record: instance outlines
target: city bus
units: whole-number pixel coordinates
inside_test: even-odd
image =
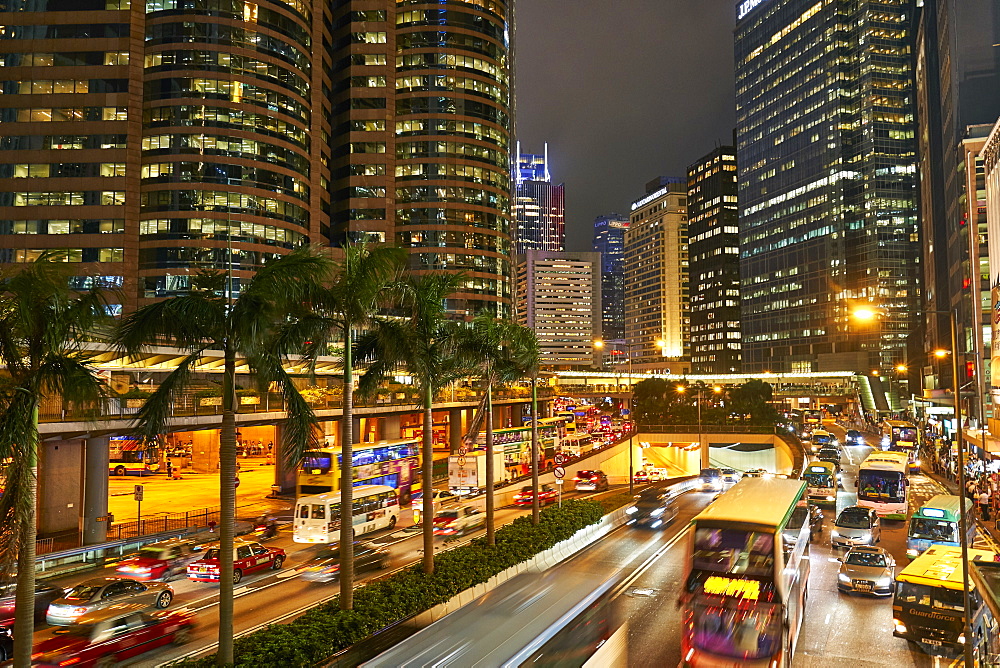
[[[965,635],[964,631],[963,570],[961,547],[947,545],[932,545],[897,574],[893,603],[893,635],[918,643],[925,653],[943,656],[953,656],[964,651]],[[974,654],[980,650],[978,644],[985,635],[985,604],[970,578],[971,625],[977,646],[973,648]],[[997,556],[990,550],[968,549],[968,560],[993,562]]]
[[[960,515],[963,498],[955,495],[936,495],[929,500],[911,516],[908,524],[907,541],[907,556],[912,560],[933,544],[960,545]],[[966,498],[965,502],[968,519],[966,531],[969,545],[974,542],[976,531],[972,501]]]
[[[801,477],[807,484],[807,492],[809,500],[819,505],[836,505],[838,485],[838,476],[836,464],[825,461],[814,461],[807,465]]]
[[[617,621],[613,603],[617,593],[615,577],[602,582],[589,572],[561,568],[555,572],[519,574],[496,588],[493,592],[459,609],[404,639],[371,660],[361,664],[361,668],[416,668],[428,666],[475,666],[511,668],[542,666],[582,666],[586,668],[602,668],[626,665],[628,625]]]
[[[883,450],[888,450],[908,452],[914,452],[917,448],[917,427],[913,424],[909,422],[897,420],[884,420],[882,424],[882,432],[881,443]]]
[[[518,427],[494,429],[493,434],[495,451],[503,453],[504,467],[509,470],[517,468],[530,472],[531,452],[531,426],[530,419],[528,424]],[[545,460],[551,459],[559,442],[560,422],[546,422],[539,420],[538,432],[539,446],[539,451]],[[486,431],[481,431],[477,437],[475,449],[480,450],[485,449],[486,441]]]
[[[594,439],[591,434],[578,432],[567,436],[561,441],[560,450],[564,453],[577,457],[587,453],[595,447]]]
[[[816,410],[808,410],[803,412],[802,418],[804,427],[808,429],[813,429],[821,426],[823,421],[822,418],[822,411]]]
[[[293,541],[299,543],[327,544],[340,542],[340,491],[297,498],[293,526]],[[400,512],[398,496],[394,488],[383,485],[362,485],[354,488],[353,495],[353,531],[355,536],[386,528],[391,529],[395,527]]]
[[[353,485],[385,485],[398,491],[401,503],[408,503],[413,491],[412,487],[418,467],[418,457],[421,440],[417,438],[354,444],[352,456],[353,469],[352,473]],[[340,489],[340,475],[341,455],[340,448],[324,447],[305,452],[297,477],[298,497],[335,492]]]
[[[789,668],[803,619],[810,570],[809,559],[810,530],[808,512],[796,511],[806,495],[805,481],[786,479],[744,478],[692,520],[692,529],[689,533],[689,556],[680,603],[684,608],[681,647],[681,666],[688,667],[732,665],[747,665]]]
[[[888,519],[905,520],[907,515],[909,484],[907,477],[908,469],[908,457],[906,453],[889,451],[883,452],[876,451],[869,455],[861,464],[857,476],[858,497],[857,505],[874,509],[879,516]]]
[[[123,476],[131,474],[141,476],[156,470],[159,464],[158,459],[158,448],[156,444],[146,444],[135,438],[127,436],[110,436],[109,441],[109,475]]]
[[[556,413],[556,417],[563,420],[566,433],[571,434],[576,432],[577,425],[576,424],[576,415],[575,411],[569,410],[565,410]]]

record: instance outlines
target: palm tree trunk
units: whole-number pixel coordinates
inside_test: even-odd
[[[423,561],[424,572],[429,575],[434,573],[433,496],[433,390],[429,379],[425,389],[422,449],[422,505]]]
[[[233,556],[235,528],[236,431],[235,408],[235,354],[231,346],[231,340],[227,340],[224,352],[223,409],[220,437],[219,459],[220,477],[220,586],[219,609],[219,643],[216,662],[220,667],[234,664],[233,633],[234,601],[234,569]]]
[[[492,384],[488,383],[486,390],[486,458],[485,468],[486,478],[486,534],[488,546],[494,546],[496,541],[495,534],[495,513],[494,482],[495,478],[494,455],[493,407],[492,400]]]
[[[15,620],[13,642],[14,648],[13,655],[15,668],[26,668],[32,664],[31,658],[33,647],[35,580],[36,538],[38,419],[37,400],[32,411],[33,426],[31,432],[34,440],[27,447],[28,460],[25,464],[29,469],[27,480],[27,488],[23,492],[27,498],[29,513],[20,519],[18,553],[18,570],[16,579]]]
[[[531,467],[533,498],[532,503],[532,521],[533,525],[539,525],[539,482],[538,459],[539,450],[538,431],[537,377],[537,373],[533,371],[531,381],[532,385],[531,416],[532,421],[531,440]]]
[[[353,607],[353,582],[354,576],[353,543],[353,446],[354,439],[353,428],[353,385],[352,334],[351,329],[348,325],[344,330],[344,357],[342,407],[341,476],[340,549],[340,609],[350,611]]]

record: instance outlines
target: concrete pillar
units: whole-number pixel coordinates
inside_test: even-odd
[[[700,441],[701,463],[701,468],[711,468],[710,459],[710,452],[709,437],[704,434],[699,434]]]
[[[85,460],[83,482],[83,505],[80,519],[82,540],[82,545],[92,545],[106,542],[109,489],[109,436],[87,438],[84,442]]]
[[[71,441],[43,441],[39,443],[38,454],[38,501],[37,510],[38,534],[42,536],[69,533],[78,535],[80,527],[80,515],[83,496],[83,477],[81,473],[84,467],[84,449],[81,439]],[[108,474],[106,466],[103,473],[105,486]]]
[[[493,425],[494,429],[504,428],[506,425],[506,414],[507,406],[501,406],[494,403],[493,408]]]
[[[352,418],[352,434],[354,443],[358,443],[363,442],[362,423],[362,418],[357,416]]]
[[[391,441],[401,439],[401,416],[398,414],[384,416],[380,421],[382,433],[381,434],[381,440]]]
[[[457,453],[461,445],[462,436],[465,430],[462,418],[463,409],[457,408],[451,408],[449,411],[449,438],[450,452],[453,454]]]
[[[192,448],[192,465],[195,472],[217,474],[219,469],[220,429],[208,429],[191,432]]]
[[[280,486],[282,493],[294,493],[296,486],[296,468],[287,464],[285,458],[282,443],[284,425],[278,424],[275,428],[275,473],[274,484]]]

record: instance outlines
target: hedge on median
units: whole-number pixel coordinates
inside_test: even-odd
[[[496,546],[490,549],[483,538],[477,538],[469,544],[435,555],[435,574],[425,576],[419,563],[391,576],[356,589],[353,611],[340,611],[338,598],[312,609],[288,624],[276,624],[235,640],[235,667],[283,666],[288,667],[310,666],[396,622],[445,602],[465,590],[488,581],[491,577],[536,555],[573,536],[577,531],[600,521],[605,511],[599,502],[587,500],[567,500],[560,507],[552,507],[542,510],[538,527],[532,525],[530,516],[519,517],[496,532]],[[205,668],[215,665],[215,656],[172,664],[178,666]]]

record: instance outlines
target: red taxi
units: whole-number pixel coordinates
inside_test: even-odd
[[[119,575],[137,580],[161,580],[166,581],[175,575],[184,576],[187,564],[199,556],[193,549],[194,545],[192,541],[183,539],[175,539],[146,545],[141,548],[136,556],[123,561],[116,568]]]
[[[114,665],[158,647],[172,643],[183,644],[189,640],[194,626],[192,613],[184,611],[162,611],[150,612],[146,606],[131,604],[120,604],[81,616],[73,625],[58,629],[35,643],[32,655],[32,666],[88,668],[92,666]]]
[[[238,583],[244,575],[269,568],[276,571],[280,569],[286,557],[284,550],[277,548],[269,548],[252,542],[236,541],[234,545],[234,566],[233,579],[234,583]],[[207,549],[204,557],[189,564],[187,568],[187,575],[190,580],[202,582],[218,582],[220,578],[220,552],[218,544],[214,543]]]
[[[539,505],[542,506],[556,502],[558,494],[556,489],[546,483],[539,486]],[[526,486],[522,488],[520,493],[514,496],[514,501],[516,505],[521,506],[533,505],[533,490],[531,486]]]

